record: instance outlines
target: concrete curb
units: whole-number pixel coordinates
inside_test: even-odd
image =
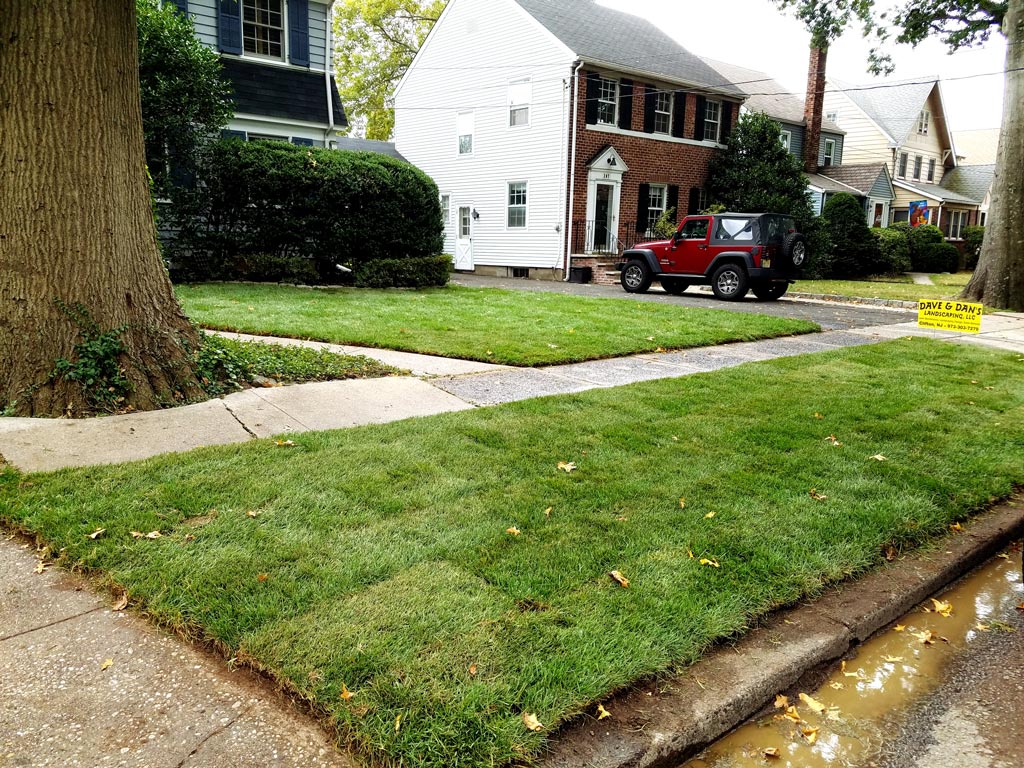
[[[911,310],[916,310],[920,307],[917,301],[860,297],[856,297],[834,294],[825,294],[790,291],[785,294],[785,298],[793,300],[806,300],[841,304],[853,306],[872,306]],[[711,287],[701,285],[698,290],[702,293],[712,293]]]
[[[1012,541],[1024,535],[1024,495],[1020,494],[966,524],[964,533],[947,536],[933,545],[842,585],[815,601],[778,612],[730,647],[724,645],[710,652],[680,676],[654,681],[617,696],[604,704],[613,716],[599,723],[592,715],[579,720],[553,737],[550,750],[540,764],[546,768],[658,768],[676,766],[762,709],[779,693],[795,685],[804,675],[822,665],[838,660],[857,645],[957,578],[991,558]]]

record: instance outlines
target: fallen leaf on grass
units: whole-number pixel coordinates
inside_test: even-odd
[[[123,611],[127,606],[129,599],[127,593],[123,593],[113,605],[112,610],[116,612]]]
[[[885,656],[882,660],[888,663],[894,663],[892,664],[903,662],[904,658],[900,656]]]
[[[478,664],[470,664],[468,671],[470,676],[475,677],[478,671]]]
[[[963,532],[963,526],[958,522],[950,525],[950,530],[954,532]]]
[[[261,573],[257,576],[257,580],[260,582],[266,582],[269,577],[267,573]]]
[[[275,441],[275,445],[279,447],[296,447],[297,444],[291,440]]]
[[[841,447],[843,443],[841,443],[834,434],[827,437],[826,440],[830,442],[833,447]]]
[[[506,533],[517,537],[521,535],[521,531],[517,527],[513,526],[506,529]]]
[[[88,538],[95,540],[102,536],[107,530],[103,528],[100,528],[90,534],[88,534]]]
[[[533,732],[543,731],[544,727],[533,713],[524,712],[522,716],[523,723],[527,729]]]
[[[876,454],[869,457],[869,460],[873,460],[881,462],[888,460],[884,455],[880,454]]]
[[[572,472],[578,468],[574,462],[569,462],[559,461],[556,469],[565,471],[567,474]]]
[[[827,707],[807,694],[801,692],[799,695],[799,699],[814,712],[819,713],[823,712]]]
[[[951,603],[945,601],[941,601],[934,598],[930,598],[934,606],[934,611],[942,616],[947,618],[951,616],[953,609],[953,607]]]
[[[695,559],[695,556],[691,549],[688,547],[686,551],[689,558],[690,559]]]
[[[816,501],[823,501],[828,499],[828,496],[820,493],[815,488],[811,488],[809,492],[810,497]]]
[[[625,577],[617,570],[613,570],[608,575],[615,581],[623,588],[628,588],[630,584],[629,580]]]
[[[252,518],[256,518],[260,516],[261,512],[257,510],[250,510],[246,512],[247,517]]]
[[[401,724],[402,716],[401,714],[396,716],[394,729],[396,734],[399,732]]]
[[[547,517],[550,518],[553,508],[554,507],[549,507],[545,509],[543,514]]]
[[[158,530],[147,533],[143,533],[139,531],[131,531],[130,534],[134,539],[144,539],[142,538],[153,540],[161,538],[163,534]]]
[[[685,497],[679,499],[679,506],[681,509],[686,507],[686,501]]]
[[[597,718],[599,721],[607,718],[611,716],[611,714],[600,702],[597,706]]]
[[[653,336],[650,336],[646,337],[647,342],[648,341],[654,341],[655,339],[655,337]]]
[[[763,756],[767,759],[777,759],[781,757],[781,754],[779,749],[775,747],[767,747],[762,752]]]
[[[823,420],[824,416],[820,413],[816,412],[813,417],[817,420]]]
[[[113,666],[113,659],[108,658],[101,664],[100,671],[104,671],[108,669]]]
[[[706,519],[711,519],[715,517],[716,513],[712,511],[704,515],[705,520]]]
[[[890,562],[894,561],[898,557],[898,553],[896,549],[891,545],[886,545],[883,550],[883,555],[886,561]]]
[[[716,568],[721,568],[719,563],[716,559],[702,558],[698,561],[701,565],[710,566]]]
[[[777,709],[786,709],[789,705],[789,700],[787,696],[780,694],[775,697],[774,706]]]
[[[351,699],[357,694],[348,690],[347,687],[343,682],[342,689],[340,694],[340,698],[347,702],[351,700]]]
[[[673,435],[672,438],[673,441],[678,442],[679,440],[678,436]]]
[[[928,645],[933,645],[936,637],[932,631],[928,630],[917,633],[910,633],[915,637],[923,644]]]
[[[816,742],[819,728],[815,727],[805,727],[801,729],[801,733],[810,745],[812,745]]]

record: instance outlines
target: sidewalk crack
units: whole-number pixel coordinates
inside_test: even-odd
[[[73,620],[104,609],[104,606],[98,606],[88,610],[41,625],[18,632],[0,637],[0,643],[55,626],[62,623]]]
[[[258,439],[258,435],[245,424],[242,420],[231,408],[226,402],[222,401],[222,403],[227,411],[250,436],[255,439]]]
[[[176,764],[175,768],[183,768],[193,756],[194,757],[209,740],[231,728],[240,718],[249,713],[250,707],[239,712],[228,722],[216,728],[201,739],[196,745],[181,761]]]

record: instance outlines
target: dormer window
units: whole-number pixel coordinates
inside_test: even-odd
[[[921,135],[928,135],[929,131],[930,117],[930,112],[926,109],[920,112],[917,132]]]
[[[284,59],[284,17],[283,0],[243,0],[243,40],[245,53],[277,59]]]

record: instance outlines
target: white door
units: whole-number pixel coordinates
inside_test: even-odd
[[[458,270],[473,271],[474,267],[472,235],[472,217],[471,206],[458,207],[455,254],[453,268]]]

